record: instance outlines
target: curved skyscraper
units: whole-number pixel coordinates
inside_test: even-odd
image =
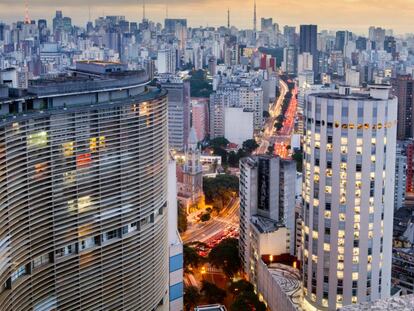
[[[319,93],[309,95],[305,110],[306,121],[304,151],[304,175],[303,196],[304,200],[303,257],[304,306],[306,310],[335,310],[341,306],[390,297],[391,270],[394,180],[397,120],[397,99],[389,95],[389,87],[382,85],[370,86],[370,90],[353,93],[347,88],[341,87],[339,93]]]
[[[0,134],[0,283],[0,310],[154,310],[159,305],[168,301],[165,297],[168,289],[167,196],[167,103],[165,90],[147,90],[148,79],[144,71],[127,71],[122,64],[99,62],[79,62],[76,69],[68,76],[32,81],[26,93],[10,91],[8,97],[1,99]]]

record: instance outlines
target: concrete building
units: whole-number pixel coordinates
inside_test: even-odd
[[[0,152],[2,174],[9,176],[0,180],[3,196],[0,200],[2,208],[0,246],[1,258],[0,271],[1,287],[0,310],[89,310],[96,309],[119,310],[154,310],[163,305],[168,305],[168,239],[167,216],[168,197],[167,128],[167,107],[166,90],[147,90],[148,78],[144,71],[124,71],[119,64],[97,62],[77,67],[70,75],[56,79],[40,79],[31,81],[25,97],[14,97],[11,91],[9,98],[0,100],[1,110]],[[104,69],[103,74],[95,68]]]
[[[406,185],[407,163],[407,157],[405,154],[405,146],[397,143],[396,154],[395,179],[394,194],[394,209],[397,210],[403,207],[405,201]]]
[[[242,145],[244,141],[254,138],[254,111],[246,109],[240,108],[230,107],[226,107],[224,111],[224,125],[225,129],[224,132],[224,136],[227,140],[240,146]]]
[[[209,98],[191,98],[192,116],[192,125],[195,129],[197,140],[198,142],[202,141],[206,138],[209,133]]]
[[[304,141],[303,212],[304,221],[302,246],[303,254],[303,274],[304,306],[306,310],[333,310],[349,304],[372,301],[390,296],[393,216],[397,113],[397,99],[389,94],[389,87],[382,85],[372,85],[369,90],[362,90],[357,93],[351,93],[349,88],[340,88],[339,92],[310,94],[305,107],[306,124]]]
[[[346,69],[345,74],[345,82],[348,86],[357,88],[360,87],[360,72],[356,71],[358,70],[350,69]]]
[[[414,294],[414,248],[393,248],[392,273],[392,281],[393,285],[400,289],[403,295]]]
[[[165,311],[183,311],[184,307],[183,296],[184,291],[183,280],[184,271],[183,270],[183,247],[181,238],[177,228],[178,221],[177,219],[178,215],[177,196],[176,167],[176,163],[173,158],[170,157],[168,167],[168,231],[169,253],[169,303],[168,308],[164,308]]]
[[[311,54],[307,52],[305,52],[298,55],[298,60],[297,67],[298,73],[300,73],[304,71],[313,71],[313,58]]]
[[[164,75],[159,78],[160,86],[168,91],[168,126],[169,148],[182,151],[187,146],[187,140],[189,136],[191,111],[190,107],[191,103],[190,96],[190,82],[173,75]]]
[[[157,68],[158,74],[167,74],[165,73],[174,74],[176,71],[176,54],[174,49],[172,48],[168,48],[166,49],[162,49],[158,50],[157,63]]]
[[[407,295],[399,297],[399,296],[386,299],[377,300],[373,302],[367,303],[362,303],[354,305],[347,306],[339,310],[341,311],[359,311],[364,310],[387,311],[391,310],[398,311],[411,311],[414,304],[414,295]]]
[[[397,136],[399,140],[409,139],[414,137],[414,111],[413,113],[414,105],[414,82],[411,75],[403,75],[391,80],[392,86],[392,92],[398,99],[398,119]]]
[[[273,243],[274,248],[276,244],[285,246],[281,246],[286,253],[294,252],[295,234],[295,199],[296,165],[294,161],[289,161],[283,160],[278,157],[263,156],[243,158],[240,164],[240,251],[243,264],[244,271],[248,274],[249,278],[255,282],[257,271],[258,258],[260,258],[260,252],[266,253],[264,245],[269,245]],[[260,245],[253,246],[253,236],[257,236],[254,240]],[[263,243],[259,243],[262,238]]]

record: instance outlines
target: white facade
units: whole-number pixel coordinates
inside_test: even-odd
[[[304,71],[312,71],[313,69],[313,57],[310,53],[306,52],[305,53],[299,54],[298,57],[298,73],[300,73]]]
[[[159,74],[171,73],[175,73],[176,69],[176,59],[175,54],[173,49],[164,49],[162,50],[158,50],[157,63],[157,69]]]
[[[253,139],[254,125],[254,112],[240,108],[235,108],[229,107],[225,108],[224,119],[224,126],[225,128],[224,133],[224,137],[232,143],[234,143],[240,146],[244,143],[243,142],[249,139]]]
[[[359,87],[360,85],[360,72],[357,71],[352,69],[347,69],[346,72],[346,84],[351,87]]]
[[[393,215],[397,112],[397,99],[389,97],[389,90],[383,86],[372,86],[369,92],[345,95],[349,92],[322,94],[313,94],[308,97],[305,110],[306,122],[303,186],[304,209],[303,245],[303,258],[305,309],[310,310],[335,310],[341,306],[383,298],[390,296]]]
[[[400,209],[403,205],[405,201],[406,181],[406,177],[407,159],[406,155],[404,155],[402,151],[403,146],[398,145],[396,155],[395,177],[395,181],[394,202],[394,206],[395,210]]]

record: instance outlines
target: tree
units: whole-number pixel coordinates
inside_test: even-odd
[[[268,147],[267,154],[269,155],[273,155],[275,150],[274,147],[274,145],[272,144]]]
[[[254,285],[249,282],[245,280],[241,279],[241,280],[234,282],[232,282],[229,288],[229,290],[233,295],[237,295],[243,292],[249,291],[254,292]]]
[[[266,311],[266,305],[262,302],[259,299],[256,294],[252,291],[245,291],[243,292],[242,292],[238,295],[233,303],[230,307],[230,311],[253,311],[251,310],[260,311]]]
[[[215,147],[220,147],[224,148],[227,147],[230,142],[225,138],[223,137],[218,137],[211,140],[210,141],[209,145],[214,148]]]
[[[215,199],[220,199],[223,205],[227,204],[231,198],[234,192],[238,192],[239,188],[239,180],[237,176],[224,174],[218,175],[214,178],[209,178],[207,177],[203,178],[203,188],[206,200],[206,202],[210,204],[214,202]]]
[[[218,287],[214,284],[204,280],[203,279],[202,284],[201,292],[206,299],[208,303],[212,304],[213,303],[222,303],[227,295],[225,290],[222,289]]]
[[[225,274],[229,277],[231,277],[238,272],[241,268],[241,261],[239,255],[238,240],[233,238],[229,238],[222,241],[210,251],[208,258],[211,265],[217,268],[221,268]]]
[[[269,118],[270,117],[270,113],[267,111],[263,111],[263,118]]]
[[[297,166],[297,170],[298,172],[302,172],[303,164],[303,153],[300,151],[295,151],[293,155],[292,156],[293,160],[295,160]]]
[[[228,164],[232,167],[238,167],[239,165],[239,158],[236,153],[237,152],[231,151],[228,155]]]
[[[211,217],[210,213],[207,213],[203,214],[200,218],[200,219],[202,222],[206,222],[210,220],[211,218]]]
[[[249,154],[250,154],[259,147],[258,143],[253,139],[249,139],[249,140],[244,141],[242,146],[244,151],[245,151]]]
[[[187,230],[188,222],[186,213],[185,209],[179,201],[177,210],[178,214],[178,231],[181,233],[185,232]]]
[[[184,293],[184,298],[185,310],[190,311],[191,309],[192,308],[196,306],[200,300],[201,296],[197,287],[193,286],[189,286],[185,288]]]
[[[190,267],[194,268],[198,268],[201,263],[202,263],[203,259],[197,252],[195,249],[187,244],[183,244],[183,250],[184,264],[186,272],[188,272],[188,268]]]

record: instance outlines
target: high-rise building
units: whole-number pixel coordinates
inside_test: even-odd
[[[177,60],[176,56],[176,52],[174,48],[166,48],[168,49],[164,49],[158,50],[157,57],[157,68],[158,74],[167,74],[165,73],[174,74],[176,71],[176,62]]]
[[[0,101],[2,118],[0,126],[1,171],[3,177],[0,181],[3,196],[0,200],[2,209],[0,240],[1,258],[0,270],[1,286],[0,309],[13,311],[32,310],[154,310],[162,303],[168,304],[167,173],[167,104],[166,91],[147,89],[148,78],[144,71],[126,71],[126,66],[114,63],[96,62],[78,62],[70,76],[53,79],[39,79],[30,82],[26,96],[21,98],[12,97]]]
[[[191,112],[192,120],[192,125],[195,129],[197,141],[200,142],[204,140],[209,132],[209,113],[208,109],[209,103],[209,98],[192,98],[191,101],[192,114]]]
[[[280,253],[294,253],[295,245],[295,195],[296,173],[296,162],[289,160],[283,160],[278,157],[266,156],[244,158],[240,163],[240,238],[239,243],[241,256],[244,270],[252,282],[256,284],[258,258],[262,255],[259,251],[260,243],[263,251],[268,250],[263,254],[273,255],[272,251]],[[252,247],[253,240],[252,235],[254,231],[258,237],[262,233],[264,238],[262,242],[256,241],[258,249],[253,250]],[[285,245],[282,250],[276,250],[277,246]],[[283,235],[278,229],[285,228]],[[275,236],[281,238],[279,241],[275,240]],[[252,228],[260,228],[256,230]]]
[[[273,27],[273,19],[271,18],[261,18],[261,31],[263,32],[267,32],[272,31]]]
[[[407,161],[407,157],[405,153],[405,144],[398,143],[396,150],[396,157],[395,176],[394,199],[394,209],[397,210],[403,207],[405,201],[406,185]]]
[[[178,25],[179,25],[186,28],[187,26],[187,19],[176,19],[166,18],[164,23],[165,29],[166,32],[170,34],[175,34]]]
[[[283,36],[284,34],[285,44],[287,46],[295,46],[296,40],[296,27],[292,26],[287,26],[287,25],[282,29],[284,29]]]
[[[297,63],[298,59],[297,52],[296,48],[292,46],[284,48],[282,68],[286,74],[296,74],[297,72]]]
[[[190,128],[191,105],[190,94],[190,82],[187,80],[183,80],[177,76],[167,75],[159,78],[162,87],[168,91],[168,127],[169,149],[182,150],[186,147]]]
[[[397,136],[399,140],[403,140],[414,137],[414,111],[413,113],[414,105],[414,81],[410,75],[401,75],[396,78],[391,80],[392,86],[392,92],[398,99],[398,119]]]
[[[316,75],[318,73],[318,69],[319,57],[317,47],[317,25],[300,25],[300,42],[299,46],[301,54],[307,52],[311,54],[313,59],[313,69]]]
[[[306,310],[333,310],[352,303],[367,302],[390,296],[391,280],[391,264],[393,227],[397,110],[397,99],[389,94],[389,86],[375,85],[368,90],[352,94],[349,88],[341,87],[338,93],[318,93],[309,95],[306,102],[305,113],[306,119],[304,145],[303,201],[304,233],[302,242],[304,305]]]

